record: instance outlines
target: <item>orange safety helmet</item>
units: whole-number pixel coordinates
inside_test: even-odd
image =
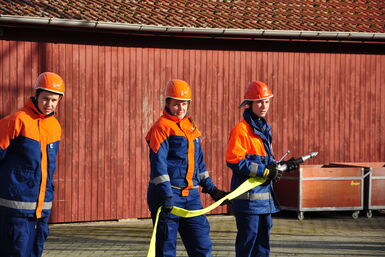
[[[36,90],[40,89],[54,93],[61,95],[64,95],[65,87],[64,81],[63,80],[58,74],[51,72],[42,72],[38,77],[35,82],[34,89]]]
[[[167,81],[167,83],[165,89],[165,99],[170,98],[176,99],[178,100],[191,101],[192,99],[192,92],[190,87],[188,83],[182,80],[174,79]]]
[[[242,107],[246,105],[251,101],[256,101],[266,99],[273,97],[273,95],[271,91],[268,86],[264,83],[260,81],[250,81],[248,85],[245,93],[243,102],[241,103],[240,107]]]

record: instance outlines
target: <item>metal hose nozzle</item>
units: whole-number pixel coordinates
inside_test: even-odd
[[[313,157],[317,156],[318,152],[312,152],[309,154],[301,157],[302,161],[303,162],[311,158],[315,158]]]

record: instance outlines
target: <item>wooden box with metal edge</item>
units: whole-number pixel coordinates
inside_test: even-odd
[[[385,162],[333,162],[328,166],[333,167],[359,167],[364,168],[365,177],[364,186],[364,208],[366,212],[366,217],[371,218],[373,214],[372,210],[378,210],[384,212],[385,208]]]
[[[298,170],[288,173],[284,173],[280,181],[275,184],[275,190],[282,210],[298,211],[298,220],[304,220],[304,212],[319,211],[352,211],[352,216],[354,219],[358,218],[359,214],[364,208],[364,168],[358,167],[326,167],[322,165],[301,165]]]

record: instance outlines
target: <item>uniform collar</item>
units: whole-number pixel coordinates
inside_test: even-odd
[[[266,121],[264,118],[256,116],[248,107],[244,112],[243,115],[245,120],[253,129],[254,133],[260,136],[262,140],[265,147],[265,149],[268,153],[269,156],[273,156],[273,153],[271,143],[272,142],[271,127]]]
[[[265,141],[271,143],[272,139],[271,132],[271,127],[266,121],[264,118],[253,115],[252,111],[249,109],[245,109],[244,113],[243,115],[246,122],[253,128],[254,132],[255,133],[260,136]]]
[[[271,128],[264,118],[258,116],[253,113],[252,112],[248,107],[244,112],[243,115],[245,120],[255,129],[263,133],[270,131]]]

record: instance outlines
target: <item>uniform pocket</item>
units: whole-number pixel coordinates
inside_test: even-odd
[[[35,171],[26,169],[14,169],[12,172],[11,178],[11,182],[10,193],[12,196],[17,196],[21,194],[33,192],[35,188],[39,186],[39,185],[35,182],[39,180],[34,177],[37,176],[37,175]]]
[[[185,137],[177,136],[170,136],[168,140],[169,140],[169,149],[168,158],[171,159],[183,159],[187,158],[188,144],[187,140]]]
[[[6,256],[19,256],[20,254],[25,252],[28,244],[29,236],[29,228],[27,220],[25,218],[21,218],[2,216],[1,229],[1,243],[3,251],[2,253]]]

